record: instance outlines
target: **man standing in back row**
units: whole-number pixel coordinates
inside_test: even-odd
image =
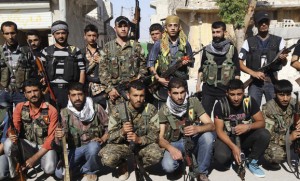
[[[286,53],[280,55],[279,57],[280,61],[273,66],[266,73],[258,71],[260,68],[272,62],[276,56],[278,52],[282,50],[285,46],[285,41],[280,37],[273,35],[269,34],[270,16],[265,12],[257,12],[254,17],[255,24],[258,29],[258,33],[256,36],[250,37],[246,40],[243,45],[239,55],[240,63],[240,69],[254,78],[253,82],[249,86],[248,92],[250,96],[254,98],[260,107],[263,93],[265,96],[267,102],[272,99],[274,95],[274,84],[277,79],[277,71],[282,70],[282,65],[286,65],[287,61],[286,59],[287,55]],[[243,64],[246,59],[246,65]]]
[[[201,63],[201,68],[200,66],[196,88],[197,92],[202,92],[202,104],[207,114],[210,115],[212,111],[215,101],[220,99],[226,95],[226,87],[229,81],[235,78],[239,79],[240,74],[240,70],[238,58],[238,54],[236,49],[230,40],[225,39],[226,27],[226,23],[219,21],[212,23],[212,34],[213,38],[212,43],[206,46],[203,52]],[[203,79],[203,85],[201,90],[200,86]]]
[[[118,86],[132,80],[137,79],[145,75],[147,72],[145,65],[144,51],[139,43],[133,40],[129,40],[128,34],[130,26],[130,22],[127,17],[119,16],[115,21],[115,30],[117,38],[105,44],[104,50],[106,57],[100,62],[99,67],[99,76],[101,84],[105,90],[108,95],[109,99],[109,109],[112,110],[117,104],[121,102],[120,96],[126,99],[126,90],[117,90]]]
[[[53,23],[51,27],[51,32],[55,39],[55,44],[45,48],[42,52],[42,56],[41,59],[45,62],[46,68],[45,67],[50,82],[55,95],[58,98],[57,101],[59,108],[63,108],[67,106],[68,100],[67,84],[70,82],[76,82],[85,83],[85,68],[83,58],[81,52],[79,48],[68,44],[68,36],[69,34],[68,25],[65,21],[58,20]]]

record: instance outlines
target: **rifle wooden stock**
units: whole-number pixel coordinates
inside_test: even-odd
[[[237,171],[238,176],[240,177],[242,181],[246,180],[245,179],[246,170],[245,169],[245,154],[241,151],[240,158],[241,156],[241,163],[239,163]],[[235,138],[235,142],[238,148],[241,150],[241,146],[240,136],[239,136],[235,134]],[[231,120],[235,122],[235,126],[237,126],[239,123],[237,119],[238,118],[232,118],[235,120]],[[233,132],[235,133],[235,131]]]
[[[140,14],[140,10],[141,12],[139,4],[139,0],[135,0],[136,5],[135,8],[134,18],[137,22],[135,26],[134,39],[135,41],[139,41],[138,40],[140,36],[140,18],[141,20]]]
[[[67,142],[66,141],[66,136],[62,137],[62,141],[61,139],[63,151],[64,163],[65,168],[64,181],[69,181],[71,180],[69,168],[68,152],[66,146]]]
[[[182,61],[180,58],[175,64],[171,66],[163,73],[162,74],[160,77],[163,78],[168,78],[178,70],[179,68],[183,66]],[[161,84],[157,81],[159,80],[154,79],[154,80],[148,87],[148,88],[150,92],[151,93],[155,93],[160,85]]]
[[[20,141],[18,137],[18,139],[15,143],[14,141],[13,144],[16,144],[18,148],[17,163],[16,167],[16,171],[19,177],[18,180],[21,181],[27,181],[26,174],[27,171],[25,163],[26,164],[25,158],[23,153],[23,149]],[[9,135],[13,135],[17,136],[18,135],[17,132],[18,132],[15,127],[13,122],[12,111],[10,107],[9,106],[7,110],[10,123],[11,126],[9,132],[8,130]]]

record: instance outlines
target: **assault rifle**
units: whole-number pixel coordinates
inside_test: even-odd
[[[193,153],[194,145],[194,143],[190,136],[184,136],[184,148],[185,154],[184,159],[185,163],[189,168],[189,172],[186,178],[184,176],[184,181],[190,180],[191,181],[195,179],[199,176],[198,167],[198,165],[195,157]],[[191,115],[189,115],[194,113],[190,113],[189,107],[190,102],[188,97],[187,103],[186,118],[185,123],[185,127],[188,126],[192,125]]]
[[[245,180],[245,172],[246,174],[245,166],[245,162],[246,160],[245,155],[242,151],[241,149],[241,145],[240,136],[236,135],[234,127],[236,127],[239,123],[237,118],[235,117],[237,116],[233,116],[230,121],[231,122],[232,132],[232,136],[233,134],[235,138],[235,142],[237,146],[241,151],[240,155],[241,159],[241,163],[236,163],[238,164],[237,173],[238,175],[241,179],[243,181]]]
[[[152,180],[146,172],[144,168],[142,163],[140,161],[139,154],[138,156],[138,152],[135,144],[131,139],[129,147],[131,151],[133,160],[133,164],[135,173],[136,181],[144,181],[144,180],[148,181],[152,181]],[[124,101],[124,105],[126,118],[126,122],[129,122],[134,126],[131,118],[129,118],[128,111],[126,103],[126,101]]]
[[[138,40],[140,36],[140,24],[139,26],[141,18],[140,15],[140,10],[141,12],[139,4],[139,0],[135,0],[135,5],[136,3],[135,10],[134,18],[137,22],[135,26],[135,28],[134,37],[135,41],[139,41]]]
[[[257,71],[265,73],[269,71],[276,65],[280,64],[280,61],[279,56],[282,54],[289,53],[292,49],[300,44],[300,43],[297,43],[287,48],[282,49],[284,50],[279,51],[275,57],[271,62],[264,66],[258,69]],[[251,75],[250,78],[244,82],[244,88],[247,88],[253,81],[254,79]]]
[[[183,66],[182,61],[186,58],[188,57],[186,56],[184,56],[184,57],[178,60],[172,65],[163,73],[159,76],[167,79],[168,78],[173,74],[180,68]],[[160,85],[161,84],[157,81],[159,80],[154,79],[154,81],[150,84],[148,88],[151,94],[155,93]]]
[[[294,92],[294,93],[296,96],[296,102],[295,107],[293,111],[294,112],[293,123],[293,129],[291,130],[295,130],[300,117],[299,106],[299,94],[298,92]],[[299,138],[295,140],[294,143],[294,149],[295,153],[300,154],[300,138]]]
[[[131,83],[133,81],[137,80],[143,82],[147,81],[147,79],[150,79],[152,75],[148,76],[145,76],[138,79],[128,80],[130,81],[125,81],[121,83],[114,87],[123,99],[124,98],[127,102],[128,101],[127,94],[126,96],[126,92],[128,89],[129,83]]]
[[[52,91],[49,80],[43,65],[41,60],[40,60],[38,56],[35,55],[33,50],[29,42],[28,41],[28,46],[30,51],[33,56],[33,57],[35,60],[36,65],[38,69],[38,74],[43,78],[45,83],[46,83],[46,88],[43,92],[45,95],[48,91],[50,95],[50,97],[51,99],[56,102],[56,98],[53,91]]]
[[[12,144],[16,144],[18,148],[17,160],[16,171],[19,177],[19,181],[26,181],[28,176],[27,175],[26,161],[24,156],[22,144],[21,145],[20,139],[18,138],[17,142],[16,142]],[[8,118],[10,122],[10,127],[9,134],[12,135],[16,135],[19,137],[18,134],[18,132],[14,125],[13,120],[12,107],[10,106],[9,105],[7,109],[8,117]]]

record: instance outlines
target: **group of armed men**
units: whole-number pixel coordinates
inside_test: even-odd
[[[220,20],[212,24],[212,43],[204,47],[196,86],[197,92],[202,92],[202,98],[189,94],[187,83],[189,69],[194,66],[194,53],[180,25],[180,18],[174,15],[168,16],[163,27],[159,24],[154,24],[148,29],[155,44],[149,44],[145,50],[138,42],[130,39],[128,33],[132,24],[125,16],[119,16],[115,21],[116,39],[106,43],[102,50],[97,44],[98,31],[96,26],[90,24],[85,27],[84,36],[87,45],[82,50],[68,43],[68,24],[63,21],[55,21],[50,28],[56,44],[40,49],[40,35],[35,31],[28,31],[26,36],[28,45],[22,47],[17,40],[18,29],[16,23],[9,21],[2,23],[1,29],[5,42],[0,48],[0,111],[1,134],[0,155],[0,180],[19,177],[16,168],[21,152],[24,157],[24,164],[20,166],[25,170],[40,166],[44,173],[62,179],[66,171],[59,152],[60,139],[66,137],[68,146],[68,159],[71,178],[80,176],[89,181],[96,180],[104,165],[116,169],[116,176],[121,180],[127,180],[129,176],[128,169],[128,158],[132,153],[137,154],[140,163],[146,170],[151,167],[162,168],[170,178],[180,176],[185,173],[187,154],[192,155],[193,174],[198,180],[207,181],[211,162],[228,170],[232,163],[237,166],[243,163],[256,177],[266,177],[260,165],[273,170],[281,169],[280,163],[290,159],[295,170],[299,159],[296,141],[300,138],[300,120],[293,124],[296,101],[292,100],[292,84],[287,80],[278,80],[277,73],[287,62],[287,53],[283,38],[269,34],[270,17],[264,12],[257,12],[253,18],[259,34],[246,39],[239,53],[231,41],[225,38],[226,24]],[[248,96],[245,95],[245,87],[240,79],[240,69],[254,78],[248,89]],[[295,47],[290,65],[300,71],[300,46]],[[259,70],[270,63],[274,65],[265,72]],[[36,61],[41,61],[44,69],[38,71]],[[260,109],[261,100],[264,93],[267,102]],[[145,51],[149,52],[146,59]],[[8,110],[13,110],[12,116]]]

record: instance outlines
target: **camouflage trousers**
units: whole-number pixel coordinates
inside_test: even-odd
[[[128,145],[126,144],[107,144],[105,147],[100,150],[99,155],[101,158],[102,164],[106,165],[110,167],[115,168],[116,167],[132,153]],[[156,164],[161,160],[162,156],[162,151],[158,144],[154,143],[151,144],[146,146],[139,149],[138,152],[139,158],[141,158],[141,160],[145,168],[152,165]]]
[[[270,142],[268,148],[265,150],[264,157],[268,162],[273,163],[279,163],[283,162],[286,158],[286,153],[285,146],[281,146],[272,142]]]

